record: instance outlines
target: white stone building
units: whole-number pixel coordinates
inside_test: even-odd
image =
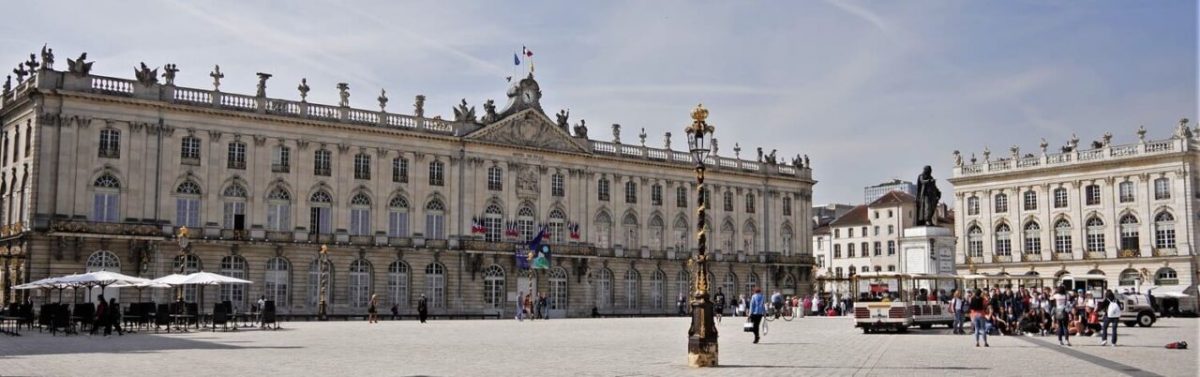
[[[396,113],[383,93],[365,109],[350,107],[349,85],[339,85],[339,105],[307,103],[308,85],[301,83],[297,101],[267,95],[269,75],[261,75],[256,95],[221,92],[216,71],[213,89],[174,86],[174,65],[163,72],[137,67],[137,80],[91,75],[83,61],[71,61],[69,70],[54,70],[45,58],[29,77],[20,77],[0,93],[0,257],[4,263],[2,301],[11,302],[40,292],[9,293],[8,287],[40,278],[101,269],[148,277],[203,269],[253,280],[253,286],[206,290],[206,303],[228,300],[243,309],[261,295],[278,302],[282,314],[305,315],[315,313],[321,264],[316,261],[320,245],[328,245],[331,313],[362,314],[370,294],[378,293],[385,309],[397,303],[402,313],[411,313],[420,294],[429,296],[434,313],[509,314],[518,292],[546,292],[556,315],[589,315],[594,305],[603,313],[673,313],[676,295],[689,290],[688,258],[694,253],[697,197],[693,164],[679,141],[648,146],[645,134],[621,141],[619,126],[613,125],[612,140],[589,138],[583,120],[571,127],[564,112],[552,119],[540,106],[542,92],[532,74],[507,88],[507,105],[498,110],[490,99],[478,113],[463,100],[452,121],[426,115],[419,95],[411,115]],[[713,144],[706,184],[712,194],[709,239],[714,285],[724,286],[728,296],[758,285],[799,293],[809,289],[812,260],[809,249],[812,172],[798,159],[788,163],[745,161],[718,154]],[[544,225],[555,248],[551,269],[532,273],[516,269],[514,254]],[[190,229],[191,245],[185,249],[171,236],[184,224]],[[689,109],[680,109],[679,131],[690,124]],[[121,292],[128,303],[135,291]]]
[[[1007,156],[997,158],[985,150],[983,161],[962,162],[958,151],[952,179],[957,211],[956,232],[959,237],[957,259],[959,272],[1054,275],[1091,273],[1107,275],[1110,288],[1161,287],[1156,291],[1183,291],[1196,283],[1197,244],[1200,233],[1196,219],[1200,216],[1200,173],[1200,136],[1187,128],[1186,119],[1179,124],[1171,138],[1147,139],[1144,127],[1137,132],[1137,142],[1112,145],[1110,133],[1084,150],[1075,138],[1059,153],[1049,151],[1043,140],[1040,152],[1022,155],[1015,145]]]

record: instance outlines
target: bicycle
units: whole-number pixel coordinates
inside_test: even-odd
[[[784,304],[780,310],[776,310],[773,306],[768,308],[767,314],[765,317],[766,321],[772,321],[778,318],[782,318],[786,321],[792,321],[795,317],[795,312],[794,308],[789,305]]]

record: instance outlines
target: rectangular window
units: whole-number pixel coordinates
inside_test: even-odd
[[[1066,208],[1068,204],[1068,194],[1066,189],[1062,188],[1057,188],[1059,189],[1054,190],[1054,208]]]
[[[1119,203],[1130,203],[1135,201],[1135,195],[1134,186],[1133,182],[1127,182],[1121,182],[1118,187],[1119,195]]]
[[[1041,254],[1041,241],[1040,234],[1030,231],[1027,227],[1026,231],[1024,247],[1025,249],[1025,253],[1030,254],[1037,255]]]
[[[120,134],[118,130],[112,129],[105,129],[100,131],[99,157],[104,158],[120,158]],[[14,139],[13,146],[14,156],[13,161],[17,160],[16,152],[18,143],[19,134]],[[27,139],[30,135],[26,135]]]
[[[1165,178],[1159,178],[1154,180],[1154,184],[1155,200],[1163,200],[1171,198],[1171,194],[1170,190],[1169,179]]]
[[[426,222],[425,237],[428,239],[445,239],[444,219],[444,215],[440,213],[428,213],[426,216]]]
[[[678,187],[676,191],[677,191],[677,202],[676,206],[679,208],[687,208],[688,206],[687,193],[687,189],[684,187]]]
[[[503,191],[503,176],[501,168],[494,166],[488,168],[487,173],[487,189],[491,191]]]
[[[409,237],[409,219],[408,212],[402,211],[391,211],[389,214],[389,229],[388,233],[389,237]]]
[[[200,211],[199,207],[200,203],[200,199],[190,198],[178,198],[177,201],[176,225],[185,226],[195,228],[200,225],[199,216]]]
[[[239,201],[231,201],[229,202],[225,202],[223,206],[224,213],[223,218],[223,229],[235,229],[236,221],[236,215],[245,215],[245,202]],[[244,222],[242,226],[245,226]]]
[[[314,207],[310,209],[310,233],[331,234],[332,232],[330,217],[330,208],[326,207]]]
[[[873,229],[873,235],[878,236],[880,233],[880,226],[874,226]],[[875,213],[878,214],[878,212]]]
[[[663,201],[662,192],[662,186],[656,184],[652,186],[652,206],[661,206]]]
[[[598,181],[597,190],[598,200],[606,202],[610,200],[610,192],[609,181],[603,178]]]
[[[290,148],[281,145],[275,147],[272,152],[272,172],[279,173],[286,173],[290,171]]]
[[[200,157],[200,138],[190,137],[183,137],[181,148],[181,159],[183,164],[198,165]]]
[[[370,222],[370,210],[366,208],[353,208],[350,212],[350,227],[349,231],[350,235],[371,235]]]
[[[874,256],[881,256],[882,254],[882,244],[880,241],[876,241],[873,245],[874,249]]]
[[[895,226],[893,225],[888,225],[888,229],[887,234],[890,235],[894,234],[895,232]]]
[[[896,251],[896,245],[894,240],[887,242],[887,246],[888,250],[887,251],[887,255],[892,256],[890,255],[895,255]]]
[[[393,159],[392,173],[393,176],[392,181],[398,183],[408,183],[408,160],[402,157],[398,157]]]
[[[432,161],[429,166],[429,185],[434,186],[443,186],[445,182],[444,177],[444,166],[442,162],[438,161]]]
[[[246,169],[246,144],[238,142],[233,142],[228,145],[228,158],[227,167],[231,169]]]
[[[626,182],[625,187],[625,203],[631,203],[629,204],[637,203],[637,184],[631,181],[630,182]]]
[[[331,176],[331,153],[329,150],[321,149],[314,152],[314,175],[319,176]]]
[[[354,163],[354,171],[355,179],[364,180],[371,180],[371,164],[369,155],[360,153],[355,156]]]
[[[93,220],[99,222],[119,222],[119,194],[115,193],[99,192],[95,194],[94,209],[94,213]]]
[[[1023,195],[1023,206],[1024,210],[1028,211],[1032,211],[1037,210],[1037,194],[1033,191],[1026,191]]]
[[[784,216],[792,216],[792,203],[791,198],[785,196],[782,200],[782,212]]]
[[[564,179],[563,175],[559,174],[555,174],[551,176],[551,191],[552,196],[557,197],[565,197],[565,190]]]
[[[286,203],[269,203],[267,206],[267,230],[276,231],[291,231],[290,212],[290,205]]]
[[[1101,191],[1099,185],[1089,185],[1085,187],[1085,194],[1086,198],[1085,203],[1089,206],[1096,205],[1100,204],[1101,195]]]

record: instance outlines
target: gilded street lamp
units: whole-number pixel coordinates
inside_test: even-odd
[[[318,320],[323,321],[327,321],[327,296],[328,274],[327,267],[328,261],[327,246],[322,244],[319,251],[320,274],[319,281],[320,286],[318,312]]]
[[[691,113],[693,123],[685,129],[691,157],[694,162],[698,186],[697,227],[697,252],[693,259],[695,287],[690,304],[692,309],[692,319],[688,341],[689,365],[693,367],[713,367],[718,365],[718,335],[715,325],[713,307],[709,294],[708,270],[706,250],[707,246],[706,223],[706,195],[704,183],[705,161],[714,127],[705,122],[709,111],[699,104]]]
[[[186,256],[190,247],[189,229],[185,226],[181,226],[177,231],[176,236],[176,240],[179,246],[179,253],[176,258],[176,262],[179,265],[177,273],[181,275],[185,272],[187,259]],[[183,288],[181,284],[176,287],[176,302],[183,301]]]

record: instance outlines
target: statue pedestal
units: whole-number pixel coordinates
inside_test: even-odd
[[[955,236],[949,228],[930,226],[921,226],[904,229],[903,236],[900,241],[901,257],[900,272],[905,273],[938,274],[954,274],[956,268],[954,255],[955,245]]]

